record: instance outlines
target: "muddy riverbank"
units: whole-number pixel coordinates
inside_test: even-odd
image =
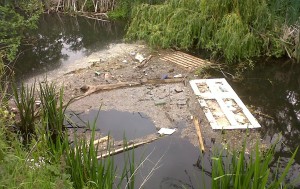
[[[111,46],[109,49],[93,53],[89,56],[75,60],[79,64],[75,64],[70,67],[51,71],[47,73],[47,78],[55,83],[59,86],[64,86],[65,92],[65,102],[84,93],[81,89],[84,86],[92,86],[110,84],[114,84],[122,82],[136,82],[145,81],[153,79],[172,78],[176,75],[181,74],[185,78],[183,82],[171,84],[147,84],[136,87],[128,87],[107,91],[102,91],[92,94],[72,103],[68,108],[73,111],[87,113],[91,110],[96,110],[101,106],[101,110],[116,110],[126,112],[139,112],[145,114],[154,123],[157,130],[164,127],[171,128],[177,128],[178,136],[188,139],[193,145],[198,146],[198,140],[192,120],[193,115],[199,118],[204,141],[207,151],[212,148],[213,143],[221,143],[236,148],[240,148],[245,138],[249,147],[260,141],[259,129],[241,130],[230,130],[224,131],[216,130],[212,130],[205,117],[188,82],[191,79],[197,78],[192,70],[187,70],[177,65],[161,60],[161,58],[171,52],[166,50],[156,51],[151,50],[142,43],[138,44],[119,44]],[[139,54],[146,58],[151,55],[152,57],[147,64],[141,68],[137,66],[141,64],[134,57]],[[46,75],[41,75],[35,78],[43,79]],[[262,141],[262,146],[266,145]],[[32,80],[27,81],[32,83]]]

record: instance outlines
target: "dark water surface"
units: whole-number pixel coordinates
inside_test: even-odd
[[[135,188],[142,186],[147,189],[171,189],[182,188],[184,187],[188,189],[197,188],[211,188],[209,168],[209,153],[200,159],[202,160],[201,164],[206,164],[207,173],[201,172],[197,164],[197,162],[200,157],[200,153],[199,149],[193,145],[187,140],[179,137],[174,134],[171,136],[167,136],[148,144],[134,149],[135,168],[138,168],[135,174]],[[93,124],[95,120],[96,128],[104,135],[110,134],[115,140],[122,140],[125,135],[126,140],[130,140],[146,136],[157,132],[153,123],[147,116],[140,112],[124,112],[113,110],[105,111],[91,110],[87,113],[68,113],[71,119],[79,125],[83,125],[83,122]],[[132,150],[127,152],[115,155],[114,160],[118,170],[122,170],[124,165],[124,155],[129,156],[132,160]],[[120,171],[118,174],[122,174]],[[124,183],[124,189],[126,184]]]
[[[123,39],[125,23],[115,22],[103,22],[82,17],[75,17],[59,14],[43,14],[40,19],[38,25],[38,29],[29,34],[25,44],[20,47],[20,54],[15,65],[16,77],[20,79],[29,78],[48,71],[56,69],[62,66],[62,65],[71,64],[77,59],[79,59],[92,53],[106,48],[111,44],[120,42]]]
[[[83,126],[89,122],[91,126],[95,123],[96,129],[104,135],[111,135],[114,139],[119,141],[124,139],[124,136],[128,140],[132,140],[138,138],[151,134],[156,133],[156,129],[153,122],[145,115],[139,112],[123,112],[115,110],[103,111],[95,110],[91,110],[87,113],[83,114],[79,114],[75,117],[73,113],[69,113],[71,119],[78,125]]]
[[[233,78],[228,74],[225,71],[231,72],[233,70],[224,70],[224,72],[214,72],[213,77],[224,77],[224,73],[227,77],[227,80],[244,103],[246,104],[262,126],[259,130],[264,140],[270,143],[275,143],[282,134],[282,144],[277,146],[276,158],[281,157],[281,161],[285,166],[292,154],[300,144],[300,65],[298,64],[285,63],[286,60],[268,60],[268,61],[258,63],[253,70],[250,69],[242,74],[244,78],[240,81]],[[292,167],[289,177],[292,181],[295,178],[300,176],[300,152],[298,152],[295,158],[295,162]],[[298,186],[300,189],[300,180],[298,180]]]

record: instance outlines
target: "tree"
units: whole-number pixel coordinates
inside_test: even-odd
[[[14,1],[4,0],[0,0],[0,64],[11,61],[15,58],[19,46],[24,35],[27,30],[33,29],[37,27],[36,24],[38,20],[39,16],[42,12],[42,3],[38,0],[24,0]]]

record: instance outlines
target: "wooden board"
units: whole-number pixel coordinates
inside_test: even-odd
[[[205,66],[209,64],[213,64],[211,62],[204,60],[188,54],[178,51],[175,52],[170,54],[160,59],[162,60],[174,63],[180,66],[190,70],[193,70],[197,68]]]
[[[191,80],[190,84],[194,92],[198,97],[198,100],[210,124],[213,129],[236,129],[257,128],[261,127],[260,125],[241,100],[234,91],[224,78],[220,79],[207,79]]]

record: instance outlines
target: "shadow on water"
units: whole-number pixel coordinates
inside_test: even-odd
[[[25,42],[20,48],[20,54],[14,66],[17,78],[25,77],[26,78],[55,69],[59,68],[61,65],[73,63],[77,59],[81,58],[88,55],[93,52],[106,48],[110,44],[120,42],[123,37],[125,30],[124,32],[125,23],[115,22],[103,22],[82,17],[75,17],[57,14],[43,14],[40,19],[38,25],[38,29],[27,34]]]
[[[72,120],[74,122],[78,125],[84,125],[88,122],[93,123],[97,116],[98,115],[98,119],[96,121],[96,128],[102,135],[106,135],[110,134],[115,140],[123,140],[125,135],[127,140],[131,140],[151,134],[155,133],[156,131],[155,127],[153,123],[147,116],[142,113],[138,112],[123,112],[115,110],[103,111],[99,111],[99,116],[98,114],[98,110],[91,110],[85,114],[79,114],[74,117],[74,113],[69,113]]]
[[[188,189],[211,188],[210,175],[209,171],[206,173],[201,171],[197,165],[197,161],[200,156],[199,148],[195,147],[188,141],[179,137],[173,136],[166,136],[156,141],[141,147],[134,149],[135,159],[137,168],[140,162],[143,161],[143,163],[136,172],[135,177],[135,188],[139,188],[141,187],[147,189],[180,189],[184,188]],[[117,166],[122,169],[124,157],[124,153],[113,156]],[[207,165],[209,157],[205,155],[203,159],[205,159],[205,163]],[[131,156],[132,154],[129,150],[128,154]]]
[[[138,188],[143,184],[143,188],[150,189],[155,188],[159,189],[186,188],[190,189],[195,188],[211,188],[210,177],[211,176],[210,171],[209,154],[202,156],[198,148],[185,139],[180,138],[176,133],[172,136],[167,136],[146,145],[134,149],[136,168],[138,167],[141,161],[145,161],[135,174],[135,187]],[[96,123],[97,129],[104,135],[110,134],[115,140],[122,140],[125,134],[126,140],[130,140],[143,137],[157,132],[154,124],[145,114],[138,112],[131,113],[112,110],[108,111],[100,111]],[[94,122],[99,110],[91,110],[87,113],[68,113],[71,119],[80,126],[89,121],[90,123]],[[119,171],[124,165],[124,155],[129,155],[132,159],[132,150],[127,152],[115,155],[114,159]],[[198,163],[201,158],[201,165]],[[204,172],[199,168],[203,168]]]

